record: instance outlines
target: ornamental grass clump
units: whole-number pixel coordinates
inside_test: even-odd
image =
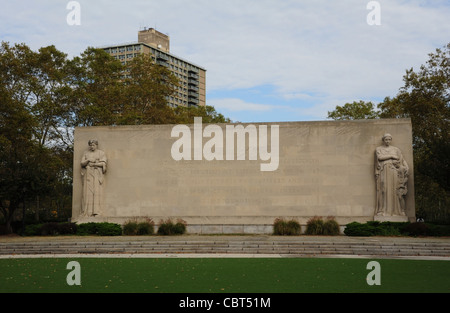
[[[187,225],[185,221],[181,219],[179,219],[175,222],[173,222],[170,218],[164,221],[162,219],[158,228],[157,234],[160,235],[181,235],[185,233],[186,231],[186,225]]]
[[[151,219],[147,219],[144,221],[139,222],[136,220],[131,220],[126,222],[123,226],[123,234],[126,235],[130,236],[143,235],[153,235],[154,233],[154,223]]]
[[[137,225],[138,225],[137,221],[133,220],[129,221],[127,221],[123,226],[123,234],[128,236],[132,236],[137,235]]]
[[[305,234],[310,235],[322,235],[323,233],[324,222],[323,221],[321,217],[315,216],[311,218],[307,221],[307,222]]]
[[[323,221],[322,217],[315,216],[308,220],[307,224],[307,228],[305,232],[308,235],[326,235],[331,236],[340,235],[340,227],[334,217],[327,217],[326,221]]]
[[[300,235],[301,233],[301,225],[296,221],[292,219],[292,220],[287,221],[283,219],[279,218],[278,218],[274,221],[273,228],[273,234],[276,235]]]
[[[323,227],[323,235],[327,235],[331,236],[340,235],[340,227],[338,223],[335,219],[334,217],[328,217],[326,221],[324,222]]]
[[[140,235],[153,235],[154,233],[154,222],[150,219],[145,220],[147,221],[139,222],[137,225],[137,234]]]

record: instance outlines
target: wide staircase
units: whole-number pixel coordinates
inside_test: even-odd
[[[334,256],[409,257],[450,257],[450,240],[440,239],[436,240],[383,238],[379,240],[375,238],[338,238],[330,237],[326,238],[304,237],[288,238],[267,236],[245,237],[210,236],[205,238],[184,236],[176,237],[162,237],[153,236],[145,238],[131,237],[116,239],[110,237],[106,238],[85,238],[81,237],[70,239],[39,238],[39,240],[18,240],[8,241],[4,240],[0,242],[0,256],[13,256],[38,255],[45,256],[69,254],[101,254],[116,255],[123,254],[146,255],[150,254],[155,256],[168,254],[183,257],[191,254],[211,256],[217,255],[258,256]]]

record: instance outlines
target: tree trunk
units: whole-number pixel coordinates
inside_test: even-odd
[[[17,207],[11,203],[9,207],[10,208],[5,209],[5,214],[6,226],[5,224],[6,230],[6,234],[11,234],[13,231],[11,225],[12,220],[14,215],[14,213]]]
[[[40,201],[39,196],[38,194],[36,197],[36,205],[35,218],[36,222],[39,222],[39,199]]]

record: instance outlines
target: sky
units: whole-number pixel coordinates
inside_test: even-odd
[[[259,122],[314,121],[326,120],[328,113],[338,105],[361,100],[379,103],[386,97],[394,97],[403,85],[403,77],[407,69],[417,69],[428,60],[428,54],[450,42],[450,0],[382,0],[378,1],[358,0],[195,0],[78,0],[75,8],[69,0],[0,0],[0,40],[13,44],[24,43],[34,50],[51,45],[68,54],[69,59],[79,55],[88,47],[96,47],[137,41],[137,34],[140,29],[152,27],[170,36],[171,53],[206,69],[206,103],[233,121],[246,123]]]

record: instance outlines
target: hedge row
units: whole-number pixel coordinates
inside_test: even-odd
[[[343,234],[350,236],[450,236],[450,225],[437,225],[421,222],[416,222],[412,223],[408,222],[385,222],[372,221],[365,223],[354,222],[347,224]]]
[[[93,222],[81,224],[78,225],[74,223],[53,223],[49,223],[29,225],[25,226],[24,236],[40,236],[63,235],[81,235],[79,236],[87,235],[110,236],[118,236],[122,235],[122,227],[118,224],[104,222],[102,223],[95,223]]]
[[[122,226],[118,224],[105,222],[97,223],[92,222],[80,224],[72,223],[58,223],[54,222],[41,224],[27,225],[24,232],[24,236],[42,236],[65,235],[75,235],[84,236],[88,235],[109,236],[134,235],[154,235],[154,223],[150,220],[148,220],[143,222],[129,221]],[[175,222],[169,219],[160,223],[157,234],[160,235],[173,235],[184,234],[186,231],[186,222],[182,220],[178,220]]]
[[[78,225],[74,223],[61,223],[53,222],[41,224],[27,225],[24,232],[24,236],[78,235],[118,236],[123,235],[154,235],[154,223],[150,221],[141,222],[129,221],[122,226],[118,224],[104,222],[100,223],[91,222]],[[363,223],[354,222],[347,224],[343,234],[349,236],[450,236],[450,225],[438,225],[420,222],[411,223],[407,222],[381,222],[374,221],[361,224]],[[339,225],[333,218],[329,218],[325,221],[318,217],[313,217],[307,223],[305,233],[307,235],[339,235]],[[273,226],[274,230],[273,235],[301,235],[301,226],[297,221],[293,220],[276,219]],[[170,219],[160,222],[157,233],[159,235],[177,235],[186,233],[186,222],[182,220],[173,221]]]

